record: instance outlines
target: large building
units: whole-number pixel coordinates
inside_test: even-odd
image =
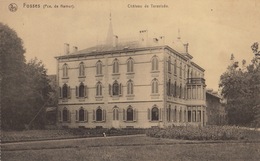
[[[207,121],[206,112],[206,105],[204,69],[192,61],[192,57],[188,52],[188,44],[182,44],[179,37],[174,48],[164,44],[164,37],[148,39],[148,30],[139,31],[139,40],[135,41],[120,42],[117,36],[113,36],[111,21],[106,42],[102,44],[82,50],[78,50],[74,46],[72,52],[69,52],[69,45],[65,43],[65,54],[57,57],[57,75],[58,85],[60,89],[60,97],[58,105],[58,125],[63,127],[76,128],[82,127],[87,128],[143,128],[192,125],[199,126],[205,125]]]

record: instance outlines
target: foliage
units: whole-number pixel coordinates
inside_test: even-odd
[[[236,140],[248,138],[252,138],[252,135],[256,135],[259,136],[260,132],[256,131],[252,131],[243,129],[240,129],[236,127],[224,126],[212,126],[200,127],[188,126],[184,127],[180,126],[178,127],[169,127],[165,129],[161,129],[157,128],[147,130],[147,131],[146,135],[151,137],[162,138],[178,139],[193,140]]]
[[[234,125],[241,125],[246,126],[254,124],[255,126],[259,126],[260,124],[256,122],[257,111],[259,110],[260,101],[259,96],[260,98],[260,62],[258,62],[257,58],[252,59],[252,63],[247,66],[245,70],[237,68],[240,66],[233,65],[238,63],[236,62],[227,67],[227,71],[221,75],[220,80],[219,86],[221,89],[222,96],[227,100],[226,108],[227,110],[227,116],[229,124]],[[254,53],[258,53],[258,46],[255,44],[251,46]],[[245,62],[242,63],[245,64]]]
[[[6,25],[0,24],[0,60],[1,87],[1,98],[2,128],[5,129],[22,129],[33,119],[40,109],[48,99],[51,89],[48,84],[49,82],[47,78],[46,70],[42,62],[36,59],[29,61],[26,65],[24,55],[25,51],[22,40],[18,37],[15,31],[11,29]],[[42,111],[35,120],[32,125],[38,128],[43,127],[44,114]]]

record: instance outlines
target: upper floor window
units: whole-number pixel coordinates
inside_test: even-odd
[[[134,62],[132,58],[129,58],[127,61],[127,72],[129,73],[130,72],[134,72]]]
[[[184,75],[183,73],[184,76],[184,80],[186,77],[186,65],[184,65]]]
[[[179,98],[182,98],[183,93],[182,92],[182,84],[180,84],[180,89],[179,90],[180,94],[179,92]]]
[[[153,79],[152,84],[152,94],[157,94],[158,92],[158,83],[157,79]]]
[[[167,95],[170,96],[171,94],[171,79],[169,79],[167,83]]]
[[[113,62],[113,73],[119,73],[119,62],[116,58]]]
[[[152,71],[158,71],[159,62],[157,57],[155,55],[152,59]]]
[[[79,65],[79,75],[80,77],[85,76],[85,67],[83,62],[82,61]]]
[[[96,64],[96,75],[102,75],[102,62],[99,60]]]
[[[98,82],[96,85],[96,96],[102,96],[102,86],[101,82]]]
[[[174,74],[177,75],[177,60],[175,58],[174,63]]]
[[[87,86],[86,86],[82,83],[81,82],[79,86],[76,86],[76,97],[81,97],[79,98],[87,97]]]
[[[112,87],[109,83],[109,94],[112,96],[118,96],[122,95],[122,86],[121,82],[120,85],[116,79],[113,84],[112,83]]]
[[[63,77],[68,77],[68,65],[65,63],[62,68],[63,73]]]
[[[177,97],[177,85],[175,80],[174,87],[174,96]]]
[[[171,57],[169,55],[168,62],[168,72],[171,73]]]
[[[70,96],[70,87],[66,84],[65,83],[62,87],[61,89],[60,87],[60,97],[63,98],[69,98]]]
[[[180,62],[180,77],[182,77],[182,62]]]
[[[130,79],[127,83],[127,93],[128,95],[133,94],[133,81],[131,80]]]

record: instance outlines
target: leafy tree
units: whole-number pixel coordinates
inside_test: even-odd
[[[230,124],[243,125],[249,125],[255,122],[257,114],[260,97],[260,81],[260,68],[256,58],[252,59],[252,63],[247,66],[247,70],[244,71],[240,69],[237,62],[232,63],[228,68],[227,71],[222,74],[220,78],[220,82],[219,87],[221,88],[222,96],[228,100],[226,105],[228,120]],[[252,47],[253,52],[258,51],[255,45],[253,49]],[[245,63],[243,60],[243,66]]]
[[[3,129],[16,129],[14,130],[22,129],[31,122],[31,125],[36,128],[41,128],[44,124],[44,113],[45,111],[42,107],[48,102],[49,98],[49,93],[52,89],[50,88],[49,81],[47,77],[46,70],[42,62],[35,59],[31,60],[26,65],[24,54],[25,52],[22,41],[17,35],[15,31],[11,29],[6,25],[0,23],[0,58],[1,94],[1,108],[2,120],[1,124]]]
[[[21,39],[17,35],[15,31],[10,28],[6,25],[0,23],[0,63],[1,85],[1,102],[2,124],[2,128],[18,128],[20,120],[16,117],[20,114],[19,108],[23,108],[24,103],[24,98],[22,94],[25,82],[24,67],[25,69],[25,59],[24,55],[25,51],[23,47],[23,43]]]

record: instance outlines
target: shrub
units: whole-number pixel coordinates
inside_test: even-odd
[[[151,137],[162,138],[180,139],[191,140],[233,140],[248,139],[256,137],[254,136],[259,136],[260,132],[244,129],[238,128],[240,127],[228,126],[210,126],[202,127],[186,126],[184,127],[181,126],[177,127],[170,127],[163,129],[151,129],[147,130],[146,135]]]

